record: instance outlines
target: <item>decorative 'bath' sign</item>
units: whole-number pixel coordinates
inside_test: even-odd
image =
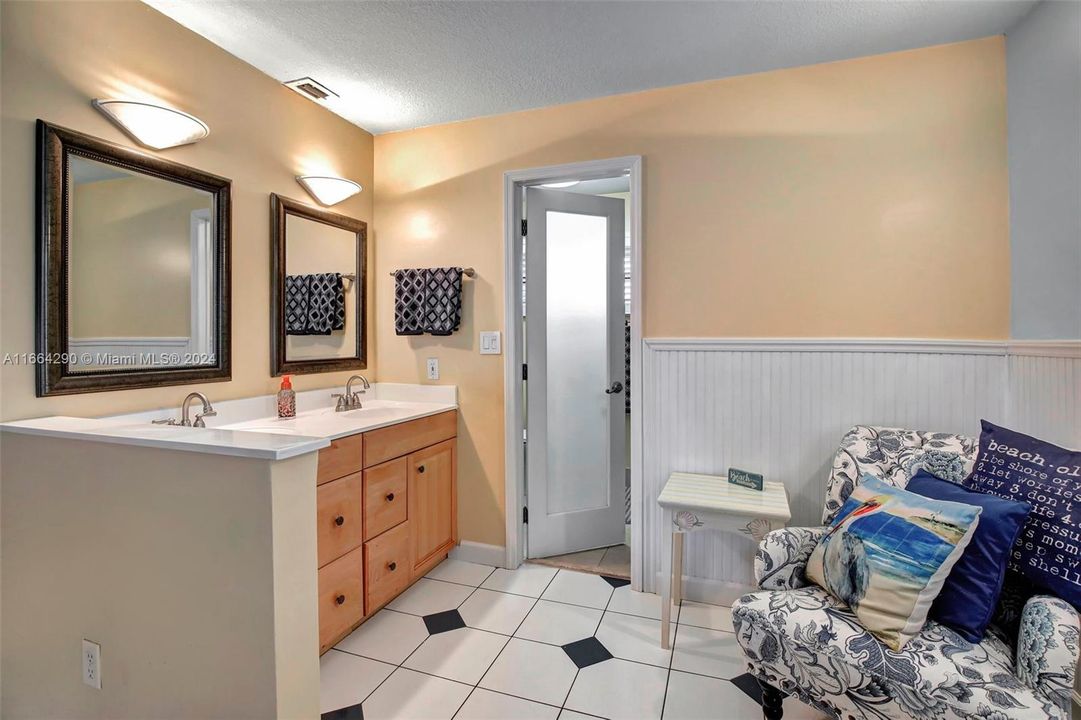
[[[1036,585],[1046,589],[1081,609],[1081,452],[1068,450],[1023,434],[993,425],[985,420],[982,424],[979,453],[973,472],[963,483],[966,487],[1008,499],[1027,502],[1032,509],[1012,551],[1009,569],[1023,575]]]
[[[735,485],[753,490],[762,491],[764,482],[763,475],[734,468],[730,468],[728,472],[728,482]]]

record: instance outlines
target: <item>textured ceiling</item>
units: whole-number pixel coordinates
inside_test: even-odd
[[[327,107],[373,134],[670,85],[849,58],[977,38],[1004,32],[1029,11],[1036,2],[1012,0],[933,0],[840,2],[764,1],[692,2],[673,0],[592,2],[502,1],[477,2],[221,0],[143,0],[155,8],[280,81],[311,75],[341,96]]]

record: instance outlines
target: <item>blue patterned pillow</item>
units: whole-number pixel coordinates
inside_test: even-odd
[[[1032,504],[1032,509],[1011,554],[1009,569],[1022,575],[1035,585],[1045,589],[1081,610],[1081,454],[983,420],[977,460],[972,474],[964,482],[965,487],[1007,499]]]
[[[849,606],[865,628],[896,651],[922,630],[932,603],[941,590],[950,570],[963,553],[977,526],[981,508],[961,503],[933,500],[887,484],[866,474],[846,500],[810,557],[807,566],[807,577]]]

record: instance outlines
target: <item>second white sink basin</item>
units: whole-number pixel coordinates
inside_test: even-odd
[[[454,409],[455,405],[441,403],[395,401],[374,399],[366,402],[362,400],[363,406],[354,410],[338,412],[332,407],[323,408],[299,413],[293,418],[265,418],[218,426],[222,429],[290,435],[321,437],[332,439],[365,431]]]

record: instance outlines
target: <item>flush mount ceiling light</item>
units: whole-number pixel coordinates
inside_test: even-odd
[[[362,186],[355,182],[344,178],[332,176],[297,176],[297,180],[317,202],[324,206],[332,206],[362,191]]]
[[[109,119],[142,146],[157,150],[193,143],[203,139],[209,135],[209,128],[206,123],[191,115],[168,107],[147,102],[109,99],[95,99],[92,104]]]
[[[565,181],[542,184],[541,187],[554,189],[571,187],[576,185],[581,182],[578,180],[571,180],[569,181]]]

